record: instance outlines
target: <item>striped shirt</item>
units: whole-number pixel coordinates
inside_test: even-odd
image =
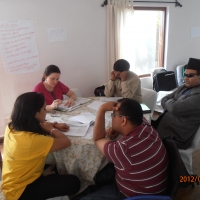
[[[143,194],[157,194],[161,193],[165,190],[167,185],[168,169],[168,158],[165,147],[159,137],[157,132],[151,127],[145,119],[144,119],[142,124],[133,130],[125,136],[121,137],[118,141],[112,142],[114,141],[107,142],[104,147],[104,152],[106,156],[110,161],[114,163],[116,171],[116,179],[117,185],[119,189],[125,196],[129,197],[138,195]]]

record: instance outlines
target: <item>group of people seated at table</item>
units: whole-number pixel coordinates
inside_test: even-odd
[[[162,106],[166,111],[150,126],[144,117],[140,104],[142,100],[140,79],[137,75],[129,70],[130,66],[126,60],[121,59],[115,62],[110,80],[105,88],[105,96],[117,96],[124,97],[116,102],[108,102],[99,107],[94,126],[93,139],[96,146],[106,157],[109,161],[113,163],[113,170],[115,175],[113,184],[104,185],[98,188],[92,193],[85,196],[79,194],[71,199],[92,200],[104,200],[108,199],[119,200],[129,197],[144,194],[165,194],[168,182],[168,156],[161,140],[168,135],[173,135],[184,141],[184,143],[176,143],[178,148],[188,148],[200,124],[200,59],[190,58],[184,74],[185,78],[185,83],[172,93],[162,99]],[[45,167],[45,160],[48,153],[67,148],[71,145],[69,138],[60,131],[69,131],[69,126],[64,123],[50,123],[45,120],[46,112],[50,110],[55,109],[62,103],[63,95],[67,95],[69,98],[65,106],[72,106],[76,98],[76,94],[59,81],[61,71],[56,65],[51,65],[46,68],[41,82],[33,88],[33,92],[24,93],[16,99],[11,116],[11,120],[6,129],[4,139],[4,157],[2,173],[2,180],[1,189],[6,199],[11,200],[35,199],[40,200],[58,196],[70,195],[74,195],[79,191],[81,183],[78,177],[69,174],[61,175],[57,173],[47,175],[42,171]],[[112,125],[109,129],[105,130],[105,111],[112,111]],[[116,139],[119,134],[120,138]]]

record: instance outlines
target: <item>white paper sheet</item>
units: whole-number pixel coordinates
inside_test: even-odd
[[[117,100],[124,98],[122,97],[100,97],[100,99],[98,100],[105,102],[116,101],[117,103]]]
[[[80,114],[69,118],[70,120],[77,121],[83,123],[90,123],[91,121],[95,121],[96,117],[96,116],[91,113],[87,112],[83,113]]]
[[[67,32],[65,27],[52,27],[54,28],[49,28],[47,29],[48,37],[49,42],[54,42],[67,41]]]
[[[83,138],[90,139],[94,138],[93,137],[94,125],[91,125],[88,130],[86,134]],[[110,121],[109,120],[105,120],[105,128],[106,128],[110,125]]]
[[[79,108],[81,106],[80,103],[79,103],[75,101],[74,105],[70,107],[65,106],[65,104],[66,104],[68,100],[63,100],[62,104],[60,104],[57,108],[57,110],[65,111],[69,111],[70,112],[74,110],[75,109]]]
[[[0,50],[4,64],[4,67],[7,73],[12,74],[16,74],[33,72],[38,70],[40,69],[39,58],[36,43],[34,27],[32,22],[28,20],[14,20],[10,21],[0,21]]]
[[[89,128],[90,124],[72,124],[66,123],[68,124],[70,128],[68,132],[64,132],[62,133],[68,136],[85,136]]]
[[[99,107],[106,102],[98,101],[93,101],[92,103],[87,106],[88,107],[93,109],[97,111],[98,111]]]

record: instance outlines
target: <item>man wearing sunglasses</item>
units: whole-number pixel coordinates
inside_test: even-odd
[[[108,84],[105,85],[105,88],[104,93],[106,97],[110,97],[114,96],[119,97],[130,98],[135,100],[141,103],[142,101],[141,88],[141,84],[140,79],[137,74],[129,70],[130,66],[129,62],[123,59],[119,59],[114,63],[113,70],[111,73],[111,77],[108,83]]]
[[[159,117],[154,123],[152,120],[152,125],[156,128],[162,140],[166,136],[170,135],[174,136],[183,142],[176,142],[177,147],[180,149],[185,149],[189,148],[195,134],[197,130],[200,125],[200,59],[190,58],[185,71],[184,75],[184,79],[185,83],[172,93],[168,95],[161,100],[161,104],[164,110],[165,110],[164,114]]]
[[[168,159],[165,148],[159,137],[157,132],[151,127],[143,116],[142,108],[138,102],[134,100],[126,98],[122,98],[118,102],[109,102],[104,104],[99,108],[95,122],[93,137],[95,143],[97,147],[114,165],[116,171],[115,176],[115,180],[113,184],[105,185],[101,188],[93,193],[81,198],[81,200],[106,200],[104,199],[120,200],[129,197],[142,194],[159,194],[166,190],[168,172],[167,167]],[[105,130],[105,115],[106,111],[112,111],[112,129]],[[112,142],[109,138],[114,135],[118,135],[119,134],[122,136],[117,140]]]

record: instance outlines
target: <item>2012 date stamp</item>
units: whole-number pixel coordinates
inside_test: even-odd
[[[200,182],[200,176],[196,176],[190,175],[192,176],[180,176],[180,180],[178,181],[185,183],[183,182],[187,183],[185,182],[190,183]]]

